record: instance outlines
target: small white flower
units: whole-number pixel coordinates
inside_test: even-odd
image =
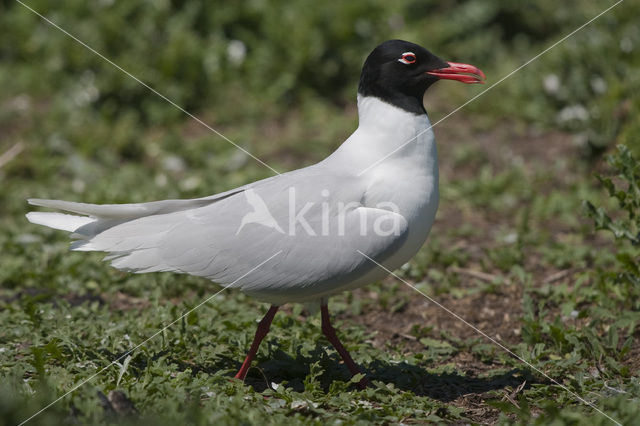
[[[592,88],[596,93],[601,94],[605,92],[606,92],[608,86],[607,83],[602,77],[598,76],[594,76],[591,80],[590,83]]]
[[[575,120],[582,121],[587,121],[589,118],[589,114],[585,107],[579,104],[575,104],[566,107],[561,110],[558,115],[558,122],[562,123]]]
[[[84,106],[92,103],[98,99],[100,93],[98,89],[95,85],[95,75],[91,72],[88,71],[82,74],[74,90],[71,95],[73,102],[78,106]]]
[[[73,191],[77,193],[81,193],[85,191],[86,186],[85,182],[82,180],[77,178],[72,181],[72,182],[71,186]]]
[[[508,244],[512,244],[518,241],[518,233],[516,232],[511,232],[503,237],[503,239],[504,243]]]
[[[246,45],[242,41],[238,40],[231,40],[227,47],[227,54],[230,61],[232,63],[235,65],[238,65],[245,61],[247,51]]]
[[[632,51],[634,47],[634,43],[633,42],[629,37],[625,37],[620,40],[620,48],[623,52],[628,53]]]
[[[543,81],[543,85],[545,92],[549,94],[554,95],[558,93],[560,89],[560,81],[559,77],[555,74],[549,74],[544,77]]]
[[[167,177],[165,174],[161,173],[161,174],[156,175],[155,180],[156,185],[160,187],[163,187],[167,185],[168,181]]]
[[[169,155],[162,159],[162,167],[166,170],[170,172],[182,172],[186,169],[185,163],[183,159],[175,155]]]
[[[196,188],[201,184],[201,180],[199,177],[195,176],[191,176],[181,182],[180,186],[182,190],[188,191]]]

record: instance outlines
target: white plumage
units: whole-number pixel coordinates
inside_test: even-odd
[[[74,239],[72,250],[107,252],[112,265],[119,269],[136,272],[171,271],[205,277],[223,285],[230,284],[262,300],[277,304],[288,302],[307,302],[324,298],[336,292],[366,284],[386,274],[358,252],[362,252],[393,270],[408,261],[424,242],[434,219],[438,201],[438,179],[435,143],[426,116],[413,114],[372,97],[363,97],[359,99],[360,126],[336,152],[318,164],[273,177],[213,196],[189,200],[169,200],[138,204],[100,205],[54,200],[30,199],[31,204],[77,214],[31,212],[26,216],[31,222],[71,232]],[[382,236],[375,225],[384,222],[397,224],[397,233]],[[278,255],[251,274],[243,275],[279,250]],[[394,153],[373,167],[368,167],[397,149]],[[402,144],[417,135],[416,140],[398,149]],[[270,216],[261,221],[265,206]],[[303,220],[296,220],[295,215],[301,212]],[[395,208],[381,207],[385,203]]]

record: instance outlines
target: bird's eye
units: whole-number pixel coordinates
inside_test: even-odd
[[[404,52],[401,57],[398,61],[404,64],[408,65],[413,64],[415,63],[417,59],[415,54],[411,52]]]

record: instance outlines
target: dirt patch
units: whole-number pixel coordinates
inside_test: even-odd
[[[136,297],[131,295],[126,294],[119,291],[115,293],[104,293],[102,297],[109,305],[111,310],[120,311],[139,310],[147,308],[150,304],[148,299]]]
[[[465,173],[473,177],[477,171],[478,167],[489,164],[498,169],[512,167],[514,163],[522,165],[523,169],[530,170],[542,168],[549,169],[557,162],[569,164],[577,164],[574,160],[582,155],[582,150],[574,135],[558,131],[549,131],[543,132],[537,131],[532,128],[523,128],[522,123],[510,122],[503,122],[491,129],[478,131],[472,124],[474,120],[467,120],[462,115],[454,120],[442,122],[435,130],[440,156],[440,168],[445,175],[450,171],[455,170],[456,174]],[[475,155],[468,157],[463,165],[451,161],[455,151],[462,145],[475,149]]]
[[[415,352],[425,348],[411,332],[415,325],[430,326],[432,337],[440,337],[442,332],[460,339],[482,337],[477,331],[467,325],[447,311],[407,286],[401,290],[406,293],[410,301],[402,311],[392,312],[380,309],[363,315],[346,315],[349,321],[358,323],[371,330],[376,330],[377,334],[373,338],[372,343],[379,348],[385,347],[388,343],[397,343],[408,351]],[[499,342],[514,344],[519,342],[520,319],[522,315],[521,288],[514,286],[502,286],[499,292],[492,294],[480,293],[460,299],[448,294],[434,296],[432,299]],[[367,289],[358,289],[354,297],[368,298]]]
[[[640,370],[640,338],[636,338],[633,342],[631,349],[628,353],[623,360],[623,364],[629,368],[631,374],[637,374]],[[639,333],[636,333],[636,337],[638,337]]]

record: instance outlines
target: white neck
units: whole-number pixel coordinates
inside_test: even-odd
[[[374,97],[365,97],[358,95],[359,128],[325,161],[341,163],[348,162],[357,175],[364,174],[386,165],[401,163],[407,168],[416,167],[423,170],[437,170],[437,158],[434,135],[428,117],[424,114],[418,115],[394,106]]]

